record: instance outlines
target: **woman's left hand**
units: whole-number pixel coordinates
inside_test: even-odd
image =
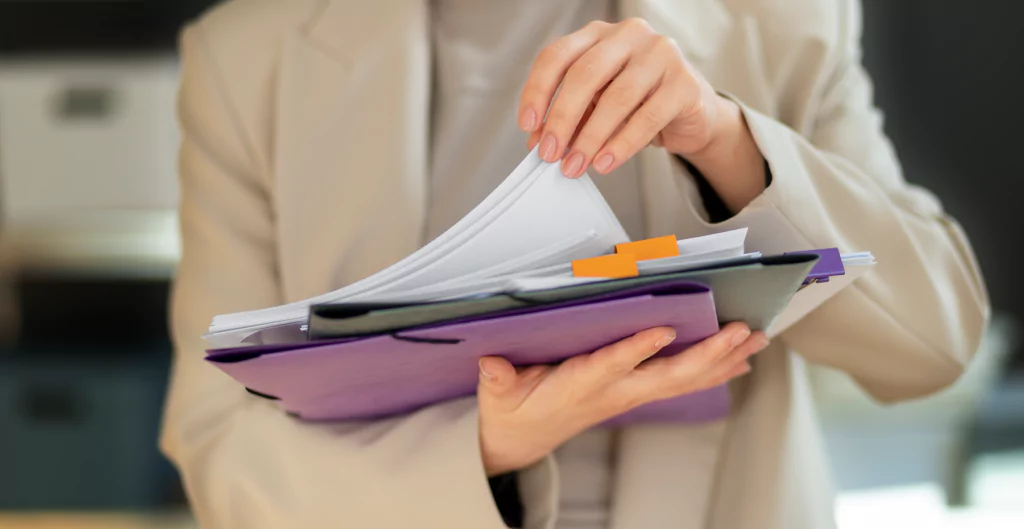
[[[743,139],[756,149],[736,104],[718,95],[705,78],[689,65],[673,40],[654,31],[645,20],[633,18],[615,24],[594,21],[575,33],[564,36],[542,50],[535,61],[522,94],[519,111],[519,127],[530,134],[528,145],[531,149],[538,144],[541,158],[549,162],[562,161],[562,171],[567,177],[579,177],[591,164],[600,173],[609,173],[652,142],[695,163],[710,155],[716,143],[731,144]],[[763,190],[763,182],[754,194]]]

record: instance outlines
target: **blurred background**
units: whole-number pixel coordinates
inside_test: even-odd
[[[208,0],[0,1],[0,528],[192,528],[176,473],[155,448],[170,355],[166,326],[168,289],[179,249],[175,220],[177,136],[174,109],[177,75],[175,41],[180,26],[214,2]],[[1024,528],[1024,275],[1017,272],[1024,221],[1019,209],[1024,190],[1020,159],[1024,102],[1017,92],[1024,83],[1024,38],[1019,37],[1024,3],[1007,0],[865,0],[865,61],[878,86],[876,97],[887,117],[886,128],[900,152],[908,179],[935,191],[969,234],[984,270],[996,313],[976,362],[958,384],[936,397],[890,408],[876,406],[843,375],[815,368],[812,379],[840,489],[839,518],[842,529],[918,527]]]

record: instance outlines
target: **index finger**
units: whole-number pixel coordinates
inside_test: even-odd
[[[580,377],[593,385],[601,385],[622,377],[627,374],[637,366],[658,352],[669,343],[675,339],[676,333],[672,327],[655,327],[637,333],[629,337],[599,349],[587,355],[576,357],[581,367]]]
[[[634,373],[642,378],[646,377],[684,379],[699,377],[703,373],[707,371],[730,352],[746,340],[752,334],[749,328],[745,323],[737,322],[729,322],[717,333],[704,340],[693,345],[685,351],[675,356],[653,359],[638,367]]]
[[[538,55],[534,62],[521,95],[518,118],[520,129],[526,132],[532,132],[538,129],[557,89],[570,66],[599,41],[605,30],[612,25],[601,21],[593,21],[580,30],[560,38],[543,49]]]

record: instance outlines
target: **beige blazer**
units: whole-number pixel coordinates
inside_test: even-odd
[[[271,306],[332,290],[378,271],[422,246],[431,64],[426,0],[232,1],[211,11],[184,32],[180,115],[183,137],[180,160],[183,255],[174,291],[173,326],[177,349],[161,447],[181,468],[194,511],[204,527],[236,529],[396,528],[497,529],[504,526],[491,498],[479,455],[475,401],[467,398],[398,418],[368,423],[306,424],[293,420],[204,363],[201,337],[214,314]],[[738,385],[738,409],[724,424],[710,427],[635,427],[621,431],[609,522],[612,528],[808,529],[833,526],[833,492],[804,368],[808,361],[843,369],[879,400],[890,402],[928,395],[954,382],[974,353],[989,313],[986,293],[968,241],[930,193],[906,183],[873,103],[870,83],[860,63],[860,6],[856,0],[622,0],[622,14],[640,16],[674,39],[714,86],[742,103],[746,119],[774,177],[772,185],[742,212],[722,224],[709,224],[691,176],[663,150],[650,147],[637,157],[647,234],[689,236],[747,226],[749,250],[765,252],[835,246],[845,251],[871,250],[879,261],[876,269],[793,327],[756,358],[753,373]],[[558,516],[558,460],[551,456],[520,474],[528,528],[552,528]],[[725,428],[724,439],[708,429]]]

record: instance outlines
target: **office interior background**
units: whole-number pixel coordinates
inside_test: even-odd
[[[175,214],[177,133],[174,111],[177,78],[176,35],[182,25],[213,3],[208,0],[34,1],[0,0],[0,527],[194,528],[175,472],[157,451],[157,436],[171,349],[166,327],[168,291],[179,249]],[[932,189],[969,233],[989,286],[995,316],[975,363],[957,385],[932,398],[888,408],[873,403],[844,375],[815,367],[812,380],[840,492],[839,519],[841,529],[900,527],[1024,528],[1024,275],[1018,271],[1024,239],[1024,183],[1020,153],[1024,142],[1023,3],[1010,0],[865,0],[864,59],[877,84],[876,100],[887,116],[886,128],[901,154],[908,180]]]

